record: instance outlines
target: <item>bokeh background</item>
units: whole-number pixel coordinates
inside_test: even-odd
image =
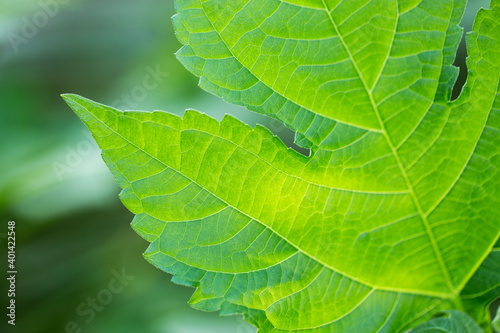
[[[92,333],[254,333],[254,329],[238,317],[221,318],[215,313],[204,313],[190,308],[187,302],[194,290],[171,283],[170,276],[147,263],[141,256],[148,243],[135,234],[129,225],[133,217],[120,203],[118,197],[119,189],[100,157],[100,152],[86,129],[60,98],[61,93],[76,93],[108,105],[131,110],[164,110],[181,115],[185,109],[194,108],[220,120],[228,112],[250,125],[263,124],[283,139],[287,145],[292,146],[293,134],[276,121],[226,103],[198,88],[197,79],[183,68],[174,55],[180,46],[174,35],[170,18],[174,13],[173,1],[169,0],[0,0],[0,268],[6,272],[6,242],[7,220],[17,221],[17,326],[8,327],[2,312],[0,332],[45,333],[77,332]],[[98,295],[102,298],[115,274],[124,271],[135,278],[96,311],[92,318],[76,313],[79,307]],[[488,7],[489,0],[470,0],[461,26],[470,31],[475,14],[480,7]],[[465,62],[465,48],[462,43],[456,63],[462,69],[454,96],[458,94],[466,77]],[[7,286],[2,272],[1,286],[2,308],[7,306],[6,294]],[[144,86],[144,80],[148,75],[155,88]]]

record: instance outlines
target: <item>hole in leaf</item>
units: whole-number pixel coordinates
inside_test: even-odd
[[[464,33],[461,40],[458,48],[454,65],[460,69],[458,77],[453,88],[451,100],[454,100],[458,98],[463,88],[467,79],[467,69],[466,62],[467,52],[465,40],[465,34],[472,30],[473,23],[477,13],[481,8],[489,8],[490,0],[476,0],[472,1],[468,1],[467,4],[464,15],[460,24],[460,26],[464,28]]]
[[[284,124],[279,121],[274,119],[270,119],[268,123],[264,125],[272,132],[272,133],[280,138],[286,146],[307,157],[310,156],[311,150],[299,146],[294,143],[295,136],[295,132],[284,126]]]

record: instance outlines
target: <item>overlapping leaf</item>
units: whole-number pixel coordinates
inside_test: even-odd
[[[468,40],[469,79],[458,101],[448,101],[457,70],[451,65],[461,33],[457,25],[464,9],[464,1],[344,1],[310,0],[178,1],[174,22],[179,39],[186,45],[177,53],[183,64],[201,78],[199,85],[229,101],[277,118],[297,132],[297,143],[313,149],[309,158],[288,149],[263,126],[253,129],[227,115],[221,123],[192,110],[180,118],[164,112],[122,112],[70,94],[64,97],[90,129],[103,151],[103,157],[123,189],[121,199],[136,216],[132,227],[151,243],[145,257],[156,266],[174,275],[174,281],[198,288],[190,303],[203,310],[221,310],[223,314],[242,313],[263,332],[402,332],[444,309],[464,309],[487,329],[486,307],[498,293],[498,276],[490,270],[500,262],[492,249],[499,236],[500,152],[500,2],[480,12]]]
[[[438,332],[451,333],[481,333],[482,331],[480,327],[469,317],[463,313],[455,310],[451,310],[449,311],[445,311],[440,317],[433,319],[428,322],[417,327],[416,329],[412,330],[412,333],[434,333]]]

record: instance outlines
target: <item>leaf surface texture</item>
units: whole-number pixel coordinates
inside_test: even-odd
[[[464,310],[488,331],[487,305],[499,295],[498,250],[500,203],[500,10],[499,1],[493,1],[490,10],[481,10],[467,39],[469,77],[459,99],[448,101],[458,71],[452,64],[461,34],[459,23],[466,1],[345,1],[313,0],[178,1],[174,23],[178,38],[184,45],[178,53],[179,60],[200,79],[200,86],[230,102],[276,118],[297,132],[296,143],[312,149],[310,158],[294,152],[262,126],[252,128],[228,115],[220,122],[196,111],[187,111],[182,118],[163,112],[122,112],[71,94],[64,97],[88,127],[103,151],[103,158],[122,188],[121,200],[136,215],[132,224],[135,230],[151,244],[145,255],[152,264],[174,275],[176,282],[197,288],[190,303],[201,310],[220,310],[224,314],[242,313],[263,332],[404,332],[445,309]]]

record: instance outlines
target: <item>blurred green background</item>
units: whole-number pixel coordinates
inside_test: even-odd
[[[127,333],[249,333],[256,331],[237,317],[220,318],[216,313],[204,313],[190,308],[187,302],[193,290],[172,284],[169,275],[158,270],[146,262],[141,255],[149,244],[133,232],[129,225],[133,216],[120,203],[118,197],[119,189],[101,159],[99,151],[88,132],[60,97],[61,93],[76,93],[108,105],[134,110],[163,110],[182,115],[186,108],[194,108],[220,120],[225,113],[230,113],[250,125],[264,124],[292,147],[293,134],[276,121],[228,104],[198,88],[197,79],[183,68],[174,55],[180,45],[175,38],[170,18],[174,13],[173,1],[154,0],[136,1],[128,0],[0,0],[0,212],[1,270],[6,271],[6,244],[7,220],[17,221],[17,324],[15,328],[5,325],[5,316],[0,325],[0,332],[71,332],[74,325],[86,333],[122,332]],[[106,298],[109,282],[122,270],[134,278],[118,293]],[[488,0],[470,0],[462,25],[469,31],[478,8],[488,6]],[[77,309],[88,309],[87,300],[98,296],[108,303],[94,310],[94,316],[78,314]],[[456,65],[462,65],[460,83],[465,81],[464,59],[465,52],[463,44]],[[2,309],[7,307],[5,278],[1,278]],[[458,84],[455,95],[461,90]]]

